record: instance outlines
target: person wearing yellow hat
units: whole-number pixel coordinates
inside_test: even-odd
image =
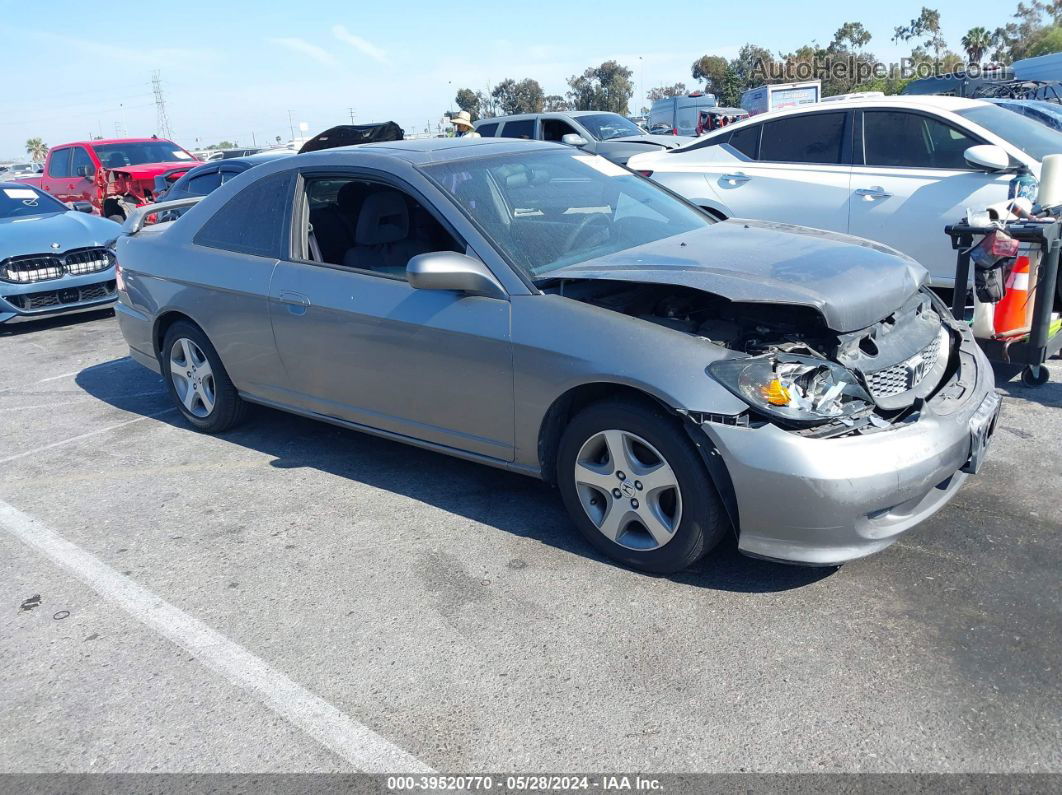
[[[474,130],[469,112],[463,110],[450,116],[450,121],[456,130],[455,137],[478,138],[482,136]]]

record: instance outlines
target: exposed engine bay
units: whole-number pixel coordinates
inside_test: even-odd
[[[954,334],[938,310],[935,297],[927,290],[915,292],[902,306],[868,328],[846,333],[831,331],[815,308],[785,304],[736,302],[688,287],[588,279],[559,281],[547,287],[546,291],[615,311],[702,338],[729,350],[770,360],[781,381],[768,372],[761,374],[767,380],[754,396],[776,407],[789,405],[804,409],[804,414],[780,412],[771,419],[787,425],[806,426],[814,424],[802,418],[828,400],[851,394],[843,409],[822,415],[819,426],[833,419],[839,434],[863,425],[885,428],[918,407],[942,382],[953,366]],[[748,378],[735,371],[732,378],[735,393]],[[732,370],[751,360],[740,358],[726,365]]]

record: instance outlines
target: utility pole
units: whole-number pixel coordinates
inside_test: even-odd
[[[350,121],[352,125],[355,123],[355,109],[351,106],[348,110],[350,118]]]
[[[294,143],[295,138],[294,133],[294,129],[292,115],[292,110],[288,110],[289,123],[289,127],[291,136],[291,139]]]
[[[166,110],[165,101],[163,94],[161,85],[160,70],[154,70],[152,78],[152,83],[157,115],[156,124],[156,128],[159,134],[164,138],[168,139],[172,138],[172,134]]]

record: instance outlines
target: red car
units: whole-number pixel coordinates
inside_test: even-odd
[[[174,179],[202,162],[172,141],[154,138],[99,140],[75,142],[55,147],[49,151],[42,177],[19,180],[37,185],[63,202],[90,202],[96,213],[120,222],[136,207],[150,203],[154,200],[155,176],[166,173]]]

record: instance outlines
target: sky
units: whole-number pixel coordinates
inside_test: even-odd
[[[648,3],[644,0],[499,2],[420,0],[382,2],[315,0],[268,5],[256,0],[85,3],[57,0],[41,4],[0,0],[0,36],[7,65],[0,80],[0,158],[24,158],[26,139],[41,136],[50,146],[98,135],[147,136],[157,131],[151,74],[158,69],[173,140],[193,150],[225,140],[248,146],[290,137],[303,121],[311,134],[354,119],[356,123],[395,120],[408,131],[435,128],[459,88],[485,89],[508,77],[538,79],[547,94],[566,92],[566,78],[611,58],[632,69],[639,97],[654,86],[681,81],[694,88],[689,65],[704,53],[732,57],[748,41],[775,51],[789,51],[812,40],[825,44],[844,21],[861,21],[873,37],[867,48],[881,60],[892,63],[910,51],[891,42],[893,27],[909,22],[929,0],[900,0],[888,3],[688,2]],[[950,47],[959,52],[961,35],[976,24],[992,29],[1006,22],[1017,3],[976,0],[935,0]]]

